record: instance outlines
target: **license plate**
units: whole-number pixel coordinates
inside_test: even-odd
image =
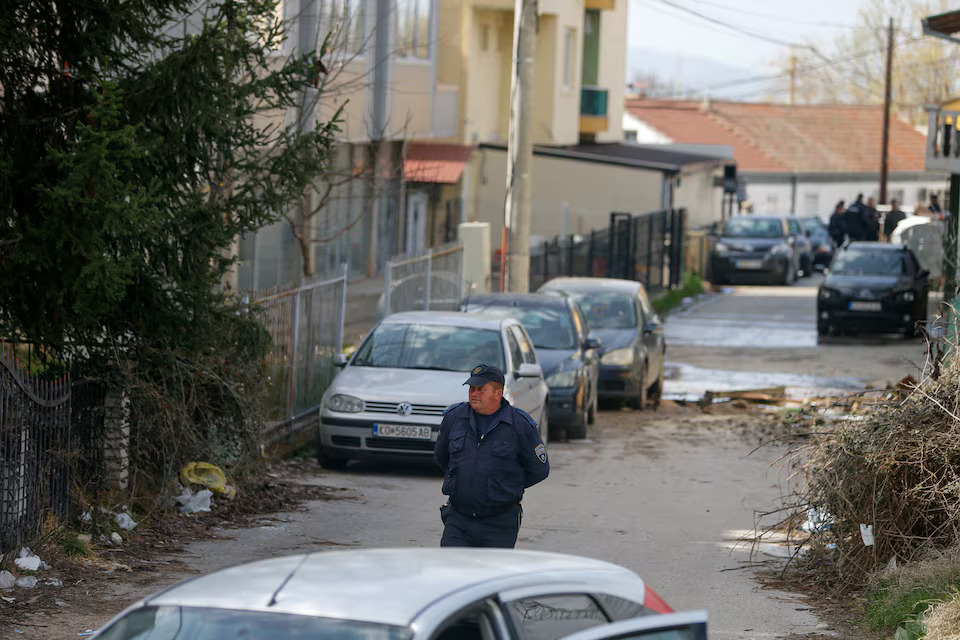
[[[852,311],[859,311],[876,312],[881,310],[881,303],[878,301],[851,301],[848,308]]]
[[[737,268],[744,269],[760,269],[764,266],[762,260],[739,260],[736,262]]]
[[[372,436],[377,437],[384,437],[403,438],[431,440],[432,428],[428,426],[386,424],[374,423]]]

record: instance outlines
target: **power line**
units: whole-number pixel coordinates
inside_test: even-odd
[[[797,19],[790,17],[745,10],[733,7],[708,0],[688,0],[698,4],[702,4],[726,11],[734,12],[745,15],[795,24],[805,24],[803,25],[860,30],[881,31],[885,28],[827,22],[823,21],[810,21]]]
[[[661,3],[676,9],[690,14],[709,23],[715,24],[746,36],[782,46],[801,48],[809,48],[809,46],[779,39],[750,31],[743,28],[718,19],[672,1],[673,0],[657,0]]]

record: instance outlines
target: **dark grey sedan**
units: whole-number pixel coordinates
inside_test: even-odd
[[[656,409],[662,394],[666,345],[662,323],[650,303],[643,284],[635,281],[609,278],[579,278],[564,277],[551,280],[540,287],[539,292],[562,292],[574,299],[586,318],[591,337],[599,339],[604,347],[601,359],[599,395],[601,399],[627,401],[633,408],[644,409],[649,399]]]
[[[735,281],[762,281],[775,284],[788,285],[794,282],[800,267],[799,252],[795,235],[791,230],[787,219],[779,216],[736,216],[727,221],[711,251],[710,260],[711,281],[717,285]]]
[[[566,434],[568,438],[586,438],[589,424],[595,422],[601,342],[589,336],[586,322],[575,302],[565,297],[536,294],[496,293],[467,297],[461,304],[462,311],[517,319],[523,326],[535,347],[549,391],[549,423],[552,439]]]

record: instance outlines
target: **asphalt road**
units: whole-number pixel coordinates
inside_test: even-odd
[[[600,411],[594,441],[550,444],[551,477],[527,493],[519,547],[574,553],[614,561],[636,570],[677,610],[707,608],[713,640],[786,638],[835,634],[799,596],[762,587],[753,574],[755,566],[777,566],[778,561],[742,541],[754,531],[757,515],[774,509],[786,487],[775,461],[783,451],[774,447],[754,448],[772,434],[762,421],[721,410],[713,414],[669,403],[659,412]],[[791,380],[790,384],[845,388],[918,373],[923,361],[923,343],[896,338],[846,338],[833,344],[818,344],[813,328],[816,279],[807,279],[792,287],[743,287],[709,297],[666,320],[671,378],[665,391],[691,393],[720,384],[736,386]],[[441,478],[428,465],[352,465],[344,472],[328,472],[305,462],[299,476],[303,482],[331,487],[341,499],[311,503],[307,510],[266,519],[256,528],[222,532],[223,539],[195,542],[177,559],[196,573],[274,554],[355,547],[436,546],[440,536]],[[158,588],[115,579],[101,607],[63,613],[63,639],[100,624],[131,599]],[[60,638],[47,627],[41,637],[28,628],[22,637]],[[186,574],[169,571],[160,582],[170,582]]]

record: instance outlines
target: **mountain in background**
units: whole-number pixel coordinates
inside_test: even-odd
[[[703,88],[750,77],[776,73],[773,69],[753,69],[725,64],[703,57],[675,53],[639,46],[629,48],[627,60],[627,83],[641,82],[645,86],[647,95],[654,97],[667,97],[697,99],[703,98]],[[768,80],[718,89],[708,91],[711,98],[732,100],[757,101],[778,98],[774,93],[780,86],[777,82]]]

